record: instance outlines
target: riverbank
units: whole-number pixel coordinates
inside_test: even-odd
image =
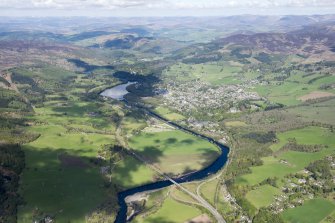
[[[211,164],[203,169],[180,177],[173,180],[178,184],[203,179],[219,171],[226,163],[228,158],[229,148],[211,138],[192,131],[160,116],[159,115],[148,110],[143,110],[143,108],[138,107],[136,108],[140,109],[151,116],[177,129],[207,141],[213,144],[218,147],[221,151],[220,156]],[[127,205],[125,199],[129,196],[151,190],[155,190],[163,188],[169,186],[174,183],[169,180],[164,180],[153,183],[130,189],[119,193],[118,196],[120,209],[115,222],[119,223],[127,221]]]

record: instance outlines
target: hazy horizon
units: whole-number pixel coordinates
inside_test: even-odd
[[[68,1],[64,0],[2,0],[0,3],[0,10],[1,16],[8,17],[71,17],[75,16],[96,17],[170,17],[193,16],[198,17],[221,16],[244,15],[244,14],[257,15],[315,15],[334,14],[335,10],[335,2],[330,0],[322,0],[318,1],[312,0],[266,0],[262,1],[254,0],[227,1],[213,0],[209,1],[203,0],[113,0],[72,0]]]

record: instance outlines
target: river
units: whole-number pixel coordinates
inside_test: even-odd
[[[114,99],[119,100],[123,100],[125,95],[129,93],[126,88],[131,85],[137,83],[135,82],[129,82],[127,83],[118,85],[112,88],[104,90],[100,95]]]
[[[151,111],[147,110],[146,108],[140,107],[143,110],[148,114],[176,128],[183,131],[208,141],[216,145],[221,151],[220,156],[211,164],[205,168],[201,170],[174,179],[177,183],[181,183],[199,180],[203,179],[209,176],[218,172],[226,163],[228,159],[229,148],[221,143],[216,141],[213,139],[204,135],[194,132],[186,128],[168,120]],[[119,211],[116,218],[115,223],[123,223],[127,222],[127,205],[125,201],[125,197],[138,193],[148,191],[155,190],[167,187],[173,184],[171,181],[167,180],[160,181],[133,188],[123,191],[118,193],[118,203],[120,207]],[[122,100],[125,94],[129,93],[126,89],[126,87],[133,84],[132,81],[122,85],[125,90],[124,95],[119,95],[115,98],[113,94],[109,94],[103,93],[107,91],[110,92],[115,92],[115,89],[119,90],[121,85],[116,86],[101,93],[102,96],[109,97],[113,99]]]

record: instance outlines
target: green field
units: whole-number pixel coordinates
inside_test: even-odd
[[[179,63],[172,66],[163,74],[169,78],[174,78],[179,81],[189,81],[197,79],[209,83],[213,85],[232,84],[236,84],[241,83],[241,75],[237,73],[242,69],[237,66],[232,66],[228,63],[220,64],[213,64],[209,63],[188,65],[190,64]]]
[[[308,122],[312,121],[335,125],[335,118],[334,114],[335,106],[335,99],[333,99],[327,101],[308,105],[304,106],[294,107],[286,109],[288,112],[296,115],[301,119],[304,121],[308,121]]]
[[[175,112],[170,111],[169,109],[165,107],[160,106],[156,108],[155,107],[155,112],[156,112],[163,117],[169,120],[174,121],[184,120],[185,118],[184,116]]]
[[[283,104],[288,106],[301,104],[301,100],[299,100],[299,96],[300,97],[314,91],[317,91],[322,84],[333,82],[335,81],[334,75],[329,77],[322,78],[309,84],[304,81],[300,82],[296,80],[291,82],[287,81],[282,83],[283,82],[272,82],[272,86],[266,85],[260,85],[254,88],[254,92],[255,91],[262,96],[267,97],[270,101]],[[334,90],[322,90],[326,92],[334,93]]]
[[[254,185],[259,183],[268,178],[272,178],[276,177],[280,179],[287,175],[291,173],[295,173],[301,170],[313,161],[321,159],[330,154],[334,154],[334,149],[328,149],[324,149],[320,152],[310,153],[291,151],[286,152],[277,157],[278,158],[272,157],[268,157],[262,158],[263,162],[263,165],[255,167],[251,167],[252,174],[247,174],[237,178],[237,182],[245,184]],[[280,160],[283,159],[288,161],[288,164],[281,163]]]
[[[215,200],[216,192],[217,186],[218,188],[219,181],[220,180],[216,179],[202,185],[201,189],[201,193],[205,199],[206,198],[211,204],[214,204]]]
[[[335,134],[327,129],[323,128],[317,127],[310,126],[312,127],[308,127],[301,129],[293,130],[282,133],[277,134],[277,138],[280,139],[278,143],[274,144],[270,147],[273,151],[277,151],[278,150],[287,143],[289,138],[295,138],[298,144],[316,145],[320,144],[325,145],[332,147],[334,147],[335,145]]]
[[[130,157],[127,157],[117,164],[113,171],[112,176],[112,181],[118,185],[124,188],[131,188],[133,187],[142,185],[155,181],[155,172],[136,159],[132,157],[128,156]]]
[[[174,187],[173,188],[170,193],[174,195],[172,196],[180,200],[193,203],[198,203],[198,201],[197,201],[188,194],[187,194],[183,191],[178,188]],[[183,186],[193,193],[197,193],[196,192],[198,185],[197,183],[184,183]]]
[[[293,223],[316,223],[321,221],[335,210],[335,203],[324,199],[314,199],[306,202],[301,206],[291,209],[284,211],[282,215],[286,221]]]
[[[161,208],[155,213],[151,215],[145,219],[140,218],[136,218],[134,222],[139,223],[159,223],[157,222],[166,223],[177,223],[184,222],[198,216],[202,214],[199,210],[191,206],[186,205],[179,203],[175,201],[170,198],[167,198],[164,202]]]
[[[267,97],[270,101],[283,104],[286,105],[296,105],[301,103],[302,102],[298,100],[299,97],[304,95],[307,94],[312,91],[309,85],[305,84],[289,82],[284,83],[280,85],[264,86],[260,85],[253,89],[262,96]],[[315,89],[314,87],[313,90]]]
[[[270,185],[264,185],[254,190],[249,191],[246,195],[247,200],[257,208],[266,207],[270,205],[274,200],[274,197],[279,195],[283,193],[280,191],[281,190]]]
[[[321,223],[333,223],[335,219],[335,209],[333,212],[321,221]]]
[[[129,139],[129,146],[138,152],[137,153],[154,163],[158,164],[163,171],[167,173],[179,174],[200,169],[210,164],[219,154],[218,148],[207,141],[178,130],[164,130],[159,132],[143,132]]]
[[[94,102],[82,102],[80,95],[86,93],[80,88],[73,87],[63,92],[56,92],[47,94],[42,106],[34,108],[35,113],[27,117],[28,122],[33,123],[26,131],[40,134],[39,138],[23,146],[25,156],[26,166],[22,174],[20,189],[20,193],[25,204],[18,207],[18,222],[30,222],[34,219],[39,219],[48,215],[56,218],[58,222],[85,222],[85,217],[105,201],[109,196],[113,196],[114,191],[107,193],[104,176],[100,172],[100,167],[92,163],[92,159],[96,159],[98,152],[102,145],[115,143],[115,124],[99,111],[104,109],[113,111],[112,106]],[[55,81],[72,76],[72,73],[62,73],[58,70],[48,70],[36,71],[32,73],[20,71],[23,75],[47,78]],[[75,85],[85,84],[83,79],[77,77]],[[47,82],[54,87],[56,82]],[[50,72],[46,76],[44,72]]]
[[[334,145],[335,134],[326,129],[317,127],[307,127],[307,128],[290,131],[282,133],[277,136],[282,140],[279,143],[272,147],[276,151],[280,145],[284,145],[286,139],[295,137],[298,143],[311,144],[319,144],[328,145],[332,147],[322,149],[321,151],[312,153],[304,152],[291,151],[287,151],[282,153],[276,157],[271,156],[262,158],[263,162],[263,165],[250,168],[252,173],[240,176],[236,179],[238,183],[253,185],[257,184],[270,177],[276,177],[280,179],[286,175],[291,173],[295,173],[301,170],[313,161],[321,159],[330,154],[334,154],[335,150]],[[280,161],[284,160],[288,162],[287,164]]]
[[[67,134],[64,127],[53,125],[47,126],[36,126],[31,128],[31,131],[41,133],[41,136],[33,142],[26,145],[24,149],[26,156],[26,167],[22,176],[22,183],[20,189],[21,193],[26,204],[19,208],[18,222],[31,222],[33,213],[37,210],[42,213],[56,216],[58,222],[82,222],[88,212],[95,208],[105,199],[106,195],[103,185],[103,178],[98,169],[88,162],[88,158],[96,156],[96,152],[101,144],[109,144],[114,142],[114,136],[95,134]],[[76,158],[71,164],[62,163],[60,157],[63,153]]]

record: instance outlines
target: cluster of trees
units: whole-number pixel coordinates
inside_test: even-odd
[[[290,150],[302,152],[317,152],[321,150],[321,149],[325,147],[322,145],[307,145],[297,144],[297,142],[295,138],[292,138],[288,140],[289,142],[281,148],[281,151],[285,151]]]
[[[307,168],[307,170],[311,171],[313,174],[313,178],[318,179],[332,179],[331,167],[328,160],[319,160],[310,164]]]
[[[268,143],[273,142],[277,139],[276,136],[275,132],[271,131],[270,131],[266,133],[261,133],[253,132],[243,135],[244,138],[248,138],[256,140],[259,143]]]
[[[235,143],[234,143],[233,147],[239,151],[232,153],[234,162],[231,162],[227,169],[226,175],[227,179],[233,179],[242,174],[250,173],[251,171],[249,167],[254,166],[259,166],[263,164],[261,157],[272,155],[273,151],[269,147],[269,142],[273,142],[276,138],[275,133],[273,132],[262,133],[260,132],[253,132],[246,134],[242,134],[236,133],[238,134],[229,136],[234,139]]]
[[[19,184],[19,176],[23,169],[25,164],[24,154],[21,148],[18,144],[11,144],[1,145],[0,143],[0,222],[6,222],[10,223],[12,222],[16,222],[17,205],[21,202],[21,199],[17,192]]]
[[[277,109],[283,108],[285,106],[283,104],[279,103],[272,103],[268,105],[267,105],[264,110],[267,111]]]
[[[32,77],[26,76],[14,70],[13,72],[12,70],[12,78],[13,82],[17,85],[21,93],[25,95],[29,100],[31,103],[35,104],[39,104],[43,102],[45,98],[45,93],[47,92],[43,89],[39,87],[39,85]]]
[[[1,141],[0,143],[10,143],[8,144],[16,143],[20,144],[29,142],[33,141],[40,136],[38,133],[29,132],[24,130],[23,126],[25,126],[25,119],[21,117],[13,118],[7,116],[6,113],[1,113],[0,111],[0,129]]]
[[[14,110],[25,111],[29,111],[31,110],[31,106],[26,103],[25,102],[23,98],[15,92],[16,91],[0,88],[0,108],[2,108],[6,110]]]
[[[276,223],[284,223],[284,221],[280,215],[279,214],[275,214],[267,209],[265,208],[261,208],[258,212],[253,219],[253,222],[256,223],[263,223],[267,222]]]
[[[278,178],[276,177],[272,178],[268,178],[261,182],[260,185],[263,185],[268,184],[274,187],[277,187],[277,182]]]
[[[255,59],[256,59],[263,63],[270,63],[272,62],[271,57],[269,54],[262,52],[260,52],[256,57],[255,55]]]

